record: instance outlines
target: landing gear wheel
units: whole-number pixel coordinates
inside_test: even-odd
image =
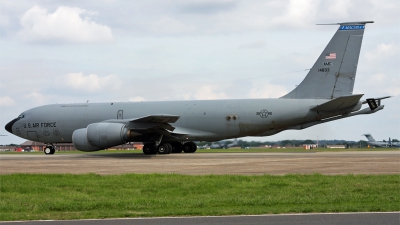
[[[168,152],[168,153],[165,154],[170,154],[171,153],[173,148],[171,144],[170,143],[166,143],[163,145],[166,145]]]
[[[146,155],[155,154],[154,149],[155,151],[155,147],[154,144],[147,143],[149,144],[144,144],[143,149],[143,153]]]
[[[182,147],[183,145],[179,142],[173,142],[169,143],[172,145],[172,153],[181,153],[182,151]]]
[[[197,146],[194,142],[190,142],[193,148],[192,153],[196,152],[197,148]]]
[[[193,142],[186,142],[183,146],[182,148],[185,153],[194,153],[197,149],[197,145]]]
[[[168,143],[161,143],[157,148],[158,154],[169,154],[171,152],[172,148],[172,146]]]
[[[157,154],[158,152],[158,150],[156,146],[154,145],[152,149],[152,154]]]
[[[44,153],[47,155],[54,154],[55,152],[55,150],[53,146],[46,146],[44,150]]]
[[[196,151],[197,147],[193,142],[186,142],[183,146],[183,148],[182,146],[184,152],[187,153],[194,153]]]

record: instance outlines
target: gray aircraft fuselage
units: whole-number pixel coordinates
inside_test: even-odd
[[[311,106],[315,106],[328,101],[327,100],[309,99],[244,99],[240,100],[211,100],[189,101],[147,102],[131,102],[76,104],[58,104],[41,106],[23,112],[24,117],[15,122],[12,132],[23,138],[48,143],[55,143],[72,142],[72,134],[75,130],[86,127],[90,124],[112,119],[121,120],[146,116],[151,112],[155,114],[167,114],[181,116],[174,124],[174,132],[188,134],[181,137],[179,141],[193,140],[200,141],[209,141],[248,136],[266,136],[274,134],[295,125],[319,120],[340,113],[320,115],[316,112],[310,110]],[[140,136],[133,141],[143,141]]]

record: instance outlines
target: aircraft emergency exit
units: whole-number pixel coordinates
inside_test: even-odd
[[[55,104],[42,106],[30,109],[22,113],[15,119],[9,122],[5,127],[7,131],[22,138],[46,143],[45,154],[54,154],[55,150],[54,143],[73,143],[76,149],[83,151],[97,151],[130,142],[144,142],[143,154],[164,154],[185,152],[192,153],[196,151],[197,147],[193,141],[215,141],[250,136],[269,136],[287,130],[301,130],[315,125],[358,115],[375,113],[385,107],[380,104],[382,98],[360,100],[364,94],[353,94],[353,90],[362,40],[366,24],[374,21],[336,23],[340,26],[331,40],[316,61],[303,81],[293,90],[280,98],[274,99],[193,100],[183,101],[131,102],[86,103],[78,104]],[[368,107],[361,109],[364,103],[368,103]]]

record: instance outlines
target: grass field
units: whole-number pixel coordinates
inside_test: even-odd
[[[78,219],[85,218],[103,218],[167,216],[257,214],[278,213],[325,212],[400,211],[400,175],[347,175],[329,176],[317,174],[309,175],[296,175],[274,176],[270,175],[256,176],[226,175],[213,175],[195,176],[172,174],[134,174],[101,176],[93,174],[76,175],[62,174],[45,175],[41,174],[14,174],[0,176],[0,220]]]

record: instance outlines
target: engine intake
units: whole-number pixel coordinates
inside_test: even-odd
[[[76,149],[83,151],[96,151],[119,145],[126,143],[132,135],[130,131],[124,124],[116,123],[94,123],[85,128],[79,129],[74,131],[72,136],[72,140]]]

